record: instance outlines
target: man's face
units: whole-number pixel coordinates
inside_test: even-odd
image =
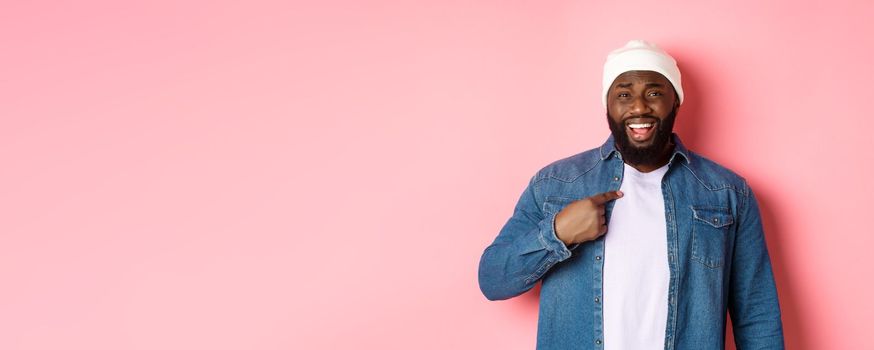
[[[672,84],[661,74],[650,71],[629,71],[618,76],[609,89],[607,96],[607,119],[616,144],[625,162],[634,165],[654,165],[664,160],[669,150],[673,125],[679,103]]]

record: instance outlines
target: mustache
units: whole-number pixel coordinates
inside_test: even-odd
[[[630,120],[639,119],[651,119],[651,121],[656,122],[660,122],[662,121],[658,118],[652,115],[641,115],[639,116],[635,116],[622,119],[622,123],[625,123]]]

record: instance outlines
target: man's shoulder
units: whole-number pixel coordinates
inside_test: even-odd
[[[748,190],[745,178],[731,169],[694,151],[686,150],[689,157],[688,162],[682,163],[698,181],[711,190],[730,189],[746,194]]]
[[[601,162],[600,148],[596,147],[552,162],[541,168],[536,174],[534,180],[538,181],[546,179],[553,179],[565,182],[571,182],[590,171]]]
[[[684,148],[684,153],[687,158],[686,161],[679,161],[677,165],[686,169],[697,181],[710,190],[717,190],[728,189],[736,191],[745,195],[749,190],[745,178],[729,168],[710,159],[703,155]],[[534,175],[534,182],[550,179],[566,182],[573,182],[580,177],[592,171],[603,164],[604,158],[610,156],[602,151],[603,145],[551,162],[542,168]]]

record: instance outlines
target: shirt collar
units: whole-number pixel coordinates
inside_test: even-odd
[[[685,160],[686,164],[690,164],[691,160],[688,149],[684,145],[676,133],[672,133],[673,141],[675,145],[673,152],[669,160],[669,164],[673,164],[676,160]],[[619,155],[619,151],[615,147],[613,135],[611,134],[600,148],[600,156],[602,160],[605,160],[614,154]]]

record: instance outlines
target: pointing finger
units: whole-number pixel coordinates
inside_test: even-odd
[[[588,197],[597,205],[602,205],[609,201],[614,200],[623,196],[623,192],[616,190],[618,191],[611,191],[598,194]]]

